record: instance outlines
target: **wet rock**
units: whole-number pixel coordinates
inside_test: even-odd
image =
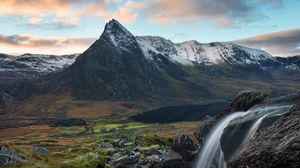
[[[300,107],[300,103],[299,103],[291,109],[289,113],[283,116],[269,126],[260,130],[243,148],[241,152],[236,156],[234,160],[229,163],[229,167],[234,168],[244,168],[248,167],[267,168],[279,168],[283,167],[288,168],[293,168],[300,167]]]
[[[234,99],[230,105],[221,113],[216,117],[219,118],[220,118],[232,112],[239,111],[245,111],[252,107],[253,106],[261,103],[267,99],[268,95],[267,93],[260,91],[253,90],[249,90],[247,91],[243,91],[238,94]]]
[[[175,151],[182,156],[183,160],[187,161],[191,161],[197,153],[198,151],[198,149],[197,144],[196,146],[191,138],[185,134],[179,134],[174,140],[171,149]]]
[[[268,94],[264,92],[260,91],[253,90],[249,90],[247,91],[243,91],[238,94],[231,103],[223,112],[219,114],[215,117],[211,117],[204,120],[200,121],[199,125],[194,134],[201,145],[209,131],[220,119],[229,114],[236,111],[245,111],[252,107],[252,106],[263,103],[266,99],[267,101]]]
[[[208,117],[207,119],[200,121],[198,126],[195,132],[194,133],[195,137],[196,137],[200,145],[202,145],[204,141],[207,134],[208,134],[210,130],[216,122],[216,119],[213,117]]]
[[[14,166],[19,165],[23,162],[25,162],[25,160],[24,160],[15,153],[10,151],[5,147],[1,147],[0,150],[0,165],[3,166]]]
[[[47,148],[40,146],[36,146],[33,148],[33,152],[34,151],[41,154],[46,155],[50,155],[50,153]]]

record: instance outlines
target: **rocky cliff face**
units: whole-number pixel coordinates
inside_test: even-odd
[[[260,91],[253,90],[249,90],[247,91],[243,91],[238,94],[234,99],[230,105],[221,113],[217,116],[217,119],[219,119],[232,112],[241,111],[246,111],[253,106],[257,104],[263,103],[267,98],[268,97],[267,93]]]
[[[294,104],[288,113],[278,119],[279,118],[272,118],[264,122],[252,139],[243,146],[241,151],[228,163],[228,167],[241,168],[250,168],[254,167],[263,168],[276,168],[283,167],[292,168],[300,166],[299,158],[300,154],[300,106],[300,94],[298,93],[293,94],[277,98],[267,99],[267,94],[262,92],[254,91],[245,91],[238,94],[228,108],[216,118],[209,118],[200,122],[199,128],[196,130],[195,135],[199,141],[201,146],[204,142],[206,135],[217,122],[220,118],[228,115],[232,112],[243,110],[244,111],[256,105],[263,106]],[[224,154],[229,146],[223,146],[222,148]]]
[[[225,116],[233,112],[240,111],[245,111],[252,107],[253,106],[261,103],[267,99],[267,95],[265,92],[253,90],[249,90],[247,91],[243,91],[239,93],[225,110],[214,117],[210,117],[202,121],[200,121],[199,126],[195,132],[194,134],[201,145],[205,139],[206,136],[212,127],[221,119]]]
[[[295,168],[300,166],[300,107],[300,103],[298,103],[285,115],[275,122],[269,126],[259,131],[243,148],[243,149],[237,156],[229,165],[229,167],[244,168],[252,167],[263,168],[277,168],[281,167],[290,168]]]
[[[82,54],[78,58],[73,65],[66,69],[63,73],[59,74],[58,82],[65,88],[70,88],[74,96],[81,99],[94,99],[98,100],[109,99],[137,99],[143,97],[156,97],[159,95],[163,96],[165,86],[166,86],[165,80],[162,80],[161,73],[157,67],[144,57],[139,45],[136,41],[134,36],[129,32],[116,20],[113,20],[106,24],[104,32],[96,42]]]

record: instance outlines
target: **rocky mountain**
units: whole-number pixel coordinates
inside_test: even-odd
[[[137,39],[146,56],[149,58],[158,53],[163,55],[171,59],[176,62],[183,64],[191,65],[193,62],[208,65],[227,63],[232,64],[260,64],[261,61],[265,61],[267,60],[272,61],[276,61],[274,57],[266,52],[261,50],[249,48],[238,45],[231,43],[224,42],[224,43],[219,42],[209,43],[200,43],[196,41],[187,41],[180,43],[174,43],[169,40],[160,37],[146,36],[140,36],[142,37],[137,37]]]
[[[285,66],[285,68],[293,70],[300,70],[300,55],[296,55],[298,56],[284,57],[285,58],[281,57],[276,57],[276,60],[281,63],[281,64]]]
[[[109,99],[118,100],[128,100],[144,98],[158,98],[159,100],[168,99],[172,97],[191,98],[216,98],[219,94],[209,83],[215,83],[215,79],[233,81],[242,79],[246,81],[250,79],[266,82],[274,81],[283,77],[290,68],[286,68],[291,62],[284,63],[271,55],[261,50],[253,49],[230,43],[216,43],[202,44],[195,41],[190,41],[177,44],[159,37],[150,37],[152,36],[138,37],[134,36],[116,20],[112,20],[106,25],[101,37],[82,54],[78,58],[75,63],[54,78],[56,86],[62,86],[63,90],[70,90],[76,98],[87,99],[105,100]],[[282,73],[273,74],[274,68]],[[298,72],[297,68],[291,70]]]
[[[47,93],[60,94],[70,93],[77,99],[100,100],[130,100],[151,99],[163,103],[167,101],[184,102],[198,100],[230,99],[241,90],[250,89],[266,89],[276,96],[295,91],[299,88],[299,57],[291,58],[281,58],[275,57],[262,50],[253,49],[230,43],[211,43],[205,44],[194,41],[189,41],[181,43],[174,43],[161,37],[143,36],[136,37],[132,34],[116,20],[112,20],[106,24],[103,32],[99,39],[92,44],[85,52],[80,55],[63,56],[59,57],[51,56],[39,56],[27,54],[20,57],[12,58],[6,55],[0,56],[0,64],[3,72],[12,72],[12,74],[48,74],[32,81],[22,81],[13,85],[13,89],[6,84],[2,91],[14,97],[22,95],[22,99],[33,94]],[[291,83],[288,87],[282,80],[286,83]]]
[[[27,77],[27,78],[39,76],[52,72],[56,71],[61,70],[71,65],[75,61],[79,54],[65,55],[58,56],[54,55],[50,55],[30,54],[26,54],[18,56],[14,56],[2,54],[0,54],[0,72],[1,76],[12,76],[19,77],[17,76],[23,77]]]
[[[163,94],[166,82],[162,78],[160,70],[149,60],[144,57],[141,49],[134,36],[128,31],[118,22],[115,19],[106,24],[104,31],[98,40],[93,44],[83,53],[77,59],[74,64],[58,75],[58,78],[54,78],[54,80],[62,85],[62,88],[71,89],[75,96],[84,99],[94,99],[98,100],[109,99],[134,99],[142,97],[151,97]]]

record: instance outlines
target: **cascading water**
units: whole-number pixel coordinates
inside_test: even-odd
[[[195,164],[195,168],[226,168],[227,166],[225,159],[224,153],[222,149],[221,140],[225,130],[229,127],[234,127],[230,131],[236,134],[241,129],[240,125],[245,123],[249,123],[244,132],[242,137],[239,137],[239,143],[234,146],[236,144],[228,144],[232,150],[230,154],[232,156],[227,156],[227,158],[231,158],[238,152],[239,152],[243,145],[249,141],[253,136],[258,129],[262,122],[267,118],[283,115],[285,113],[293,106],[291,105],[276,105],[270,106],[261,107],[250,109],[245,112],[236,112],[229,115],[216,124],[216,126],[212,129],[207,138]]]

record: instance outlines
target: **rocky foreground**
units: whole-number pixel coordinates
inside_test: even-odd
[[[97,146],[89,145],[85,148],[90,152],[85,152],[77,156],[74,160],[62,163],[62,167],[78,165],[77,167],[82,165],[86,166],[88,164],[80,164],[92,158],[94,164],[87,166],[91,167],[131,168],[187,168],[192,167],[202,146],[204,145],[206,136],[212,126],[223,117],[235,111],[244,111],[254,106],[259,106],[285,104],[295,104],[288,113],[276,120],[260,129],[256,134],[242,149],[233,159],[227,161],[228,167],[237,168],[269,168],[273,167],[277,168],[282,167],[295,168],[300,166],[300,93],[297,93],[275,99],[268,98],[267,94],[259,91],[244,91],[237,95],[230,105],[223,112],[216,116],[200,121],[199,127],[194,134],[198,142],[193,141],[193,138],[183,133],[179,134],[173,141],[156,136],[150,137],[149,136],[141,137],[142,134],[137,132],[129,133],[128,128],[124,127],[109,130],[101,129],[97,132],[87,124],[87,130],[79,133],[78,136],[83,138],[87,132],[91,131],[91,137],[98,135],[109,134],[113,135],[117,132],[120,137],[112,137],[100,143],[96,142]],[[4,146],[0,148],[0,165],[7,165],[17,166],[25,164],[35,165],[34,161],[21,155],[14,150]],[[42,146],[34,146],[30,151],[42,157],[47,156],[56,157],[57,152],[51,152],[46,148]],[[74,150],[74,149],[67,148],[62,151],[67,153]],[[137,134],[137,138],[132,138],[134,134]],[[80,149],[86,147],[80,146]]]
[[[242,92],[238,95],[224,112],[215,117],[207,119],[200,123],[200,125],[195,134],[201,144],[205,142],[205,137],[214,124],[224,116],[236,111],[244,111],[254,106],[274,105],[283,104],[295,104],[288,113],[269,125],[265,126],[259,130],[249,142],[243,146],[242,150],[233,159],[228,161],[228,167],[239,168],[270,168],[277,167],[294,168],[300,166],[300,96],[299,92],[295,94],[290,95],[274,99],[268,99],[267,94],[255,91],[245,91],[247,92]]]
[[[295,168],[300,166],[300,109],[300,103],[297,103],[290,111],[290,112],[276,121],[268,127],[263,129],[258,132],[252,140],[247,144],[236,158],[231,162],[229,167],[238,168],[256,167],[257,168],[277,168],[282,167],[291,168]]]

